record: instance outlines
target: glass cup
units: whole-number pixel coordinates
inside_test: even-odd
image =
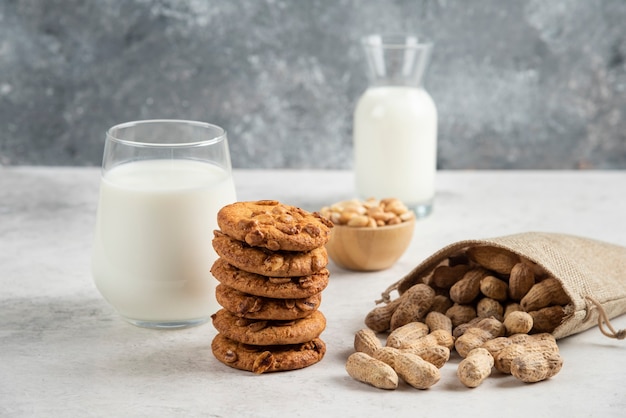
[[[92,259],[92,271],[95,284],[101,294],[119,313],[122,317],[134,325],[151,328],[182,328],[205,323],[218,308],[215,298],[216,281],[209,270],[217,257],[212,246],[213,231],[218,228],[216,216],[220,208],[236,200],[226,131],[218,126],[201,122],[178,120],[147,120],[121,124],[110,128],[106,135],[102,168],[102,174]]]

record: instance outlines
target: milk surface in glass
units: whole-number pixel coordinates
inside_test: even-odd
[[[96,228],[93,259],[93,273],[96,286],[105,298],[125,317],[137,321],[182,321],[207,317],[219,309],[214,295],[215,281],[210,272],[210,268],[216,257],[211,243],[217,224],[214,214],[223,206],[235,201],[235,191],[232,178],[228,172],[212,164],[190,160],[149,160],[122,164],[106,172],[102,180]]]
[[[434,181],[436,168],[437,132],[437,111],[431,96],[423,88],[400,86],[369,87],[358,101],[354,117],[355,174],[357,191],[362,198],[374,197],[378,198],[395,197],[412,207],[431,203],[435,193]]]

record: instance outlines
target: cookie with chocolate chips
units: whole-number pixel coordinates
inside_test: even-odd
[[[313,275],[323,270],[328,265],[328,257],[325,247],[318,247],[308,251],[297,252],[293,251],[272,251],[263,247],[253,247],[242,241],[233,238],[216,229],[212,243],[213,247],[218,255],[232,265],[242,270],[266,276],[281,277],[296,277]]]
[[[244,293],[259,296],[271,298],[290,299],[297,299],[306,298],[318,294],[326,288],[329,282],[329,271],[325,268],[311,275],[295,277],[270,277],[254,273],[247,272],[232,265],[222,258],[218,258],[214,263],[211,270],[212,275],[221,283]]]
[[[253,372],[257,374],[301,369],[312,365],[320,361],[326,353],[326,347],[323,341],[318,338],[300,344],[273,346],[253,346],[234,341],[221,334],[217,334],[211,344],[212,351],[217,360],[233,368]]]
[[[218,213],[217,221],[221,231],[232,238],[242,241],[253,247],[262,247],[274,251],[309,251],[322,246],[328,242],[333,224],[318,214],[309,212],[297,207],[286,205],[274,200],[262,200],[258,201],[238,202],[223,207]]]
[[[233,314],[242,318],[268,320],[293,320],[307,317],[317,310],[321,302],[321,295],[317,294],[306,298],[296,299],[280,299],[263,297],[247,294],[219,283],[216,289],[216,298],[218,303],[224,308]]]
[[[303,343],[318,338],[325,328],[326,320],[323,314],[318,309],[307,317],[290,321],[272,320],[252,320],[239,317],[225,309],[221,309],[212,316],[212,322],[217,331],[232,340],[246,344],[255,345],[283,345]]]

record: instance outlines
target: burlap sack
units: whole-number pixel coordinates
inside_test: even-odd
[[[436,252],[421,263],[408,274],[383,292],[383,300],[389,300],[389,293],[395,289],[401,294],[419,281],[449,256],[460,250],[471,246],[488,244],[509,250],[538,264],[559,281],[570,298],[572,303],[566,306],[566,315],[562,323],[554,330],[553,335],[557,338],[562,338],[585,330],[598,324],[606,336],[623,340],[626,335],[626,330],[615,331],[608,320],[626,312],[626,247],[620,246],[586,238],[562,234],[531,232],[488,239],[460,241],[447,246]]]

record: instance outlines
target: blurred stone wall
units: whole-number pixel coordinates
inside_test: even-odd
[[[356,100],[368,84],[359,37],[374,32],[416,32],[432,39],[436,45],[424,84],[439,107],[439,169],[626,169],[626,0],[403,0],[389,1],[329,0],[0,0],[0,165],[100,165],[105,130],[113,124],[137,119],[176,118],[208,121],[224,126],[229,133],[234,168],[352,168],[352,113]]]

